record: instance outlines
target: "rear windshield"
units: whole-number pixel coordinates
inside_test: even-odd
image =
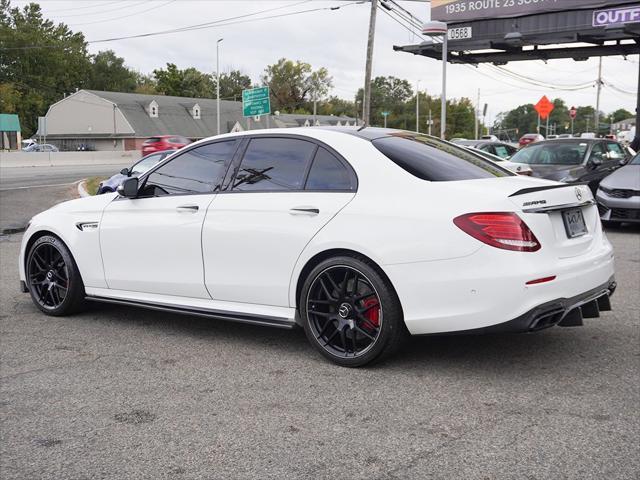
[[[147,139],[144,143],[146,144],[157,143],[161,141],[162,140],[158,137],[154,137]]]
[[[510,176],[513,174],[476,154],[450,143],[426,136],[402,133],[376,139],[372,141],[373,145],[388,158],[408,172],[421,179],[431,181],[453,181]]]
[[[518,151],[511,159],[512,162],[539,165],[577,165],[581,164],[585,156],[588,146],[586,142],[568,142],[557,141],[548,143],[534,143]]]

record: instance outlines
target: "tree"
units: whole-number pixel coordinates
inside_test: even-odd
[[[147,75],[136,72],[136,84],[135,93],[146,94],[157,94],[159,93],[156,88],[156,82],[152,75]]]
[[[18,90],[13,84],[9,83],[0,84],[0,113],[15,113],[18,109],[20,104],[21,94]]]
[[[411,84],[406,80],[391,76],[387,77],[379,76],[373,79],[371,83],[371,98],[370,119],[371,125],[383,125],[384,121],[383,112],[388,112],[387,121],[387,126],[397,128],[406,128],[407,119],[406,115],[407,111],[405,103],[412,97],[412,89]],[[363,99],[363,90],[362,88],[357,91],[356,100],[361,106]]]
[[[356,105],[354,101],[352,101],[341,99],[335,96],[333,96],[324,101],[319,103],[317,113],[320,115],[330,115],[341,116],[358,117],[360,113],[356,111]]]
[[[609,123],[615,123],[632,118],[634,114],[623,108],[620,108],[611,113],[608,118]]]
[[[242,96],[242,91],[251,88],[252,84],[251,78],[238,70],[233,70],[228,73],[221,73],[220,78],[220,95],[221,99],[230,100],[240,100]],[[216,78],[213,79],[214,87],[214,92],[217,80]]]
[[[127,68],[124,64],[124,59],[117,56],[113,50],[108,50],[99,53],[92,57],[92,62],[91,77],[89,81],[89,87],[96,90],[126,92],[134,92],[137,86],[137,77],[136,73]]]
[[[294,62],[284,58],[280,58],[277,63],[266,67],[261,79],[264,84],[269,86],[272,97],[272,110],[278,110],[286,112],[293,112],[299,109],[308,110],[308,102],[314,94],[316,100],[327,94],[329,89],[333,86],[331,77],[326,69],[322,68],[314,72],[310,64],[299,61]]]
[[[81,33],[73,33],[65,24],[56,24],[43,18],[40,7],[33,2],[21,8],[12,8],[9,0],[0,0],[0,39],[2,60],[0,64],[0,84],[3,90],[3,102],[7,101],[6,92],[12,91],[15,111],[19,116],[24,136],[28,137],[35,133],[37,126],[37,117],[45,114],[48,106],[78,88],[83,88],[88,84],[91,70],[91,61],[86,48],[86,43]]]
[[[203,73],[192,67],[182,70],[178,69],[176,65],[172,63],[167,63],[167,69],[157,69],[153,71],[154,78],[156,83],[155,90],[159,93],[165,95],[204,98],[215,98],[215,87],[212,75]]]

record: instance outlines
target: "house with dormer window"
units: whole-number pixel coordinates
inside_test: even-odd
[[[79,90],[50,106],[47,115],[47,142],[52,143],[63,150],[76,150],[81,146],[86,149],[99,150],[140,150],[143,142],[150,137],[161,135],[180,135],[194,141],[215,135],[217,131],[217,105],[215,99],[195,98],[88,90]],[[242,102],[220,100],[220,117],[221,133],[269,128],[310,127],[317,125],[357,124],[354,118],[291,114],[273,115],[256,119],[242,117]]]

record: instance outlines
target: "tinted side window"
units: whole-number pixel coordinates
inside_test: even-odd
[[[372,140],[373,145],[387,157],[408,172],[421,179],[432,181],[449,181],[511,176],[512,174],[493,163],[450,143],[419,135],[395,135]]]
[[[622,148],[619,144],[612,142],[608,142],[607,145],[607,149],[609,153],[609,158],[613,160],[620,160],[625,158],[625,154]]]
[[[352,176],[345,166],[332,154],[324,148],[320,147],[317,152],[314,159],[306,182],[305,189],[310,190],[355,190],[355,182],[352,181]]]
[[[601,142],[597,142],[599,143],[594,144],[591,151],[589,159],[596,159],[600,161],[604,161],[605,148],[603,143]]]
[[[187,194],[194,193],[208,193],[219,189],[227,168],[238,145],[238,140],[230,140],[201,146],[182,153],[151,173],[147,179],[142,194],[147,195]]]
[[[233,183],[233,190],[240,191],[248,191],[263,190],[276,191],[299,190],[303,188],[304,179],[308,164],[316,147],[313,143],[297,139],[287,138],[254,138],[249,143]]]

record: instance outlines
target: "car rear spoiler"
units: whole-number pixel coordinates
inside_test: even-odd
[[[532,187],[519,190],[508,196],[512,197],[532,193],[547,190],[561,188],[572,187],[583,185],[587,185],[586,181],[585,183],[575,183],[560,185],[548,185],[537,187]]]

